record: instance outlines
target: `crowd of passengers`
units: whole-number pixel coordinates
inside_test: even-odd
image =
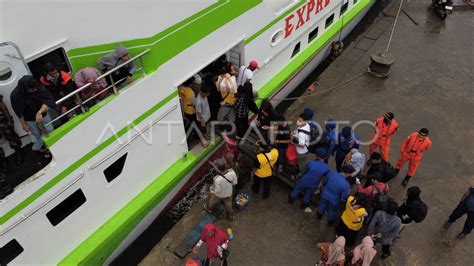
[[[33,144],[32,149],[33,151],[42,153],[45,158],[51,157],[49,150],[45,146],[42,138],[46,132],[50,133],[53,129],[53,123],[49,124],[53,118],[63,115],[55,125],[60,125],[66,122],[74,116],[81,112],[81,108],[74,108],[83,102],[85,108],[89,108],[112,93],[110,87],[112,81],[117,85],[123,82],[130,82],[136,69],[134,62],[130,62],[104,78],[98,79],[103,74],[121,65],[130,59],[128,50],[122,45],[117,45],[114,52],[101,57],[97,61],[97,68],[91,66],[83,68],[76,72],[73,79],[69,74],[58,67],[58,62],[48,62],[44,64],[42,76],[36,77],[27,74],[21,78],[10,96],[11,104],[14,112],[18,117],[23,129],[30,134]],[[73,92],[91,82],[91,85],[81,91],[77,96],[73,96],[57,104],[58,101]]]
[[[228,62],[224,54],[214,62],[206,67],[200,72],[186,81],[178,87],[178,90],[182,105],[182,109],[185,119],[185,125],[188,130],[193,125],[197,125],[201,134],[194,134],[195,130],[189,130],[192,134],[188,136],[191,139],[199,139],[204,147],[208,145],[209,135],[209,128],[211,120],[220,122],[221,128],[226,128],[235,123],[237,131],[236,138],[242,139],[249,126],[248,119],[248,114],[249,110],[259,115],[258,121],[265,122],[265,117],[269,117],[274,114],[273,110],[266,110],[270,107],[266,100],[259,109],[254,101],[256,95],[253,90],[251,81],[253,77],[253,72],[259,68],[257,61],[253,60],[246,66],[242,66],[238,69],[232,63]],[[267,127],[259,127],[263,129]]]

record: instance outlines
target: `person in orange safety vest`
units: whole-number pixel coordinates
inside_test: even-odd
[[[371,155],[380,147],[380,153],[383,160],[388,161],[389,159],[389,150],[390,146],[391,138],[397,131],[398,127],[398,123],[394,118],[394,113],[388,112],[382,117],[377,118],[375,122],[375,127],[376,125],[377,130],[373,136],[371,145],[369,147],[369,155]]]
[[[432,145],[432,141],[428,137],[429,130],[425,128],[421,128],[418,132],[411,133],[404,141],[401,147],[401,154],[396,166],[397,175],[403,165],[409,160],[409,165],[407,174],[405,178],[402,183],[403,186],[407,186],[410,178],[415,174],[418,166],[421,160],[423,154],[426,150],[430,149]]]

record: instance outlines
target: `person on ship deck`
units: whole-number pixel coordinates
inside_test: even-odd
[[[32,76],[26,75],[19,80],[18,84],[12,92],[10,97],[12,108],[19,119],[22,127],[25,131],[31,134],[33,143],[32,150],[43,153],[44,157],[47,158],[52,157],[49,151],[45,146],[42,138],[44,135],[44,131],[50,132],[53,131],[52,125],[44,126],[52,120],[47,112],[50,108],[54,109],[56,106],[54,99],[50,92],[38,82],[39,81]]]
[[[100,68],[104,73],[111,70],[116,67],[123,63],[124,63],[130,59],[129,52],[127,48],[119,43],[116,47],[114,52],[99,58],[97,62]],[[112,78],[115,83],[126,77],[126,81],[129,82],[132,80],[133,74],[136,70],[136,67],[133,61],[115,71],[112,75]],[[109,77],[107,77],[109,82],[111,85],[111,81]]]
[[[54,64],[51,62],[47,62],[43,68],[44,73],[39,79],[40,83],[51,93],[55,101],[59,100],[67,95],[77,89],[75,84],[70,75],[66,72],[60,69]],[[74,103],[72,98],[60,104],[60,113],[64,113],[73,107]]]

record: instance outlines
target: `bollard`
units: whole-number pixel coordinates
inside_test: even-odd
[[[390,75],[390,69],[391,65],[395,62],[394,58],[392,54],[388,52],[383,52],[379,51],[371,55],[371,63],[367,70],[368,73],[372,75],[377,77],[386,78]]]

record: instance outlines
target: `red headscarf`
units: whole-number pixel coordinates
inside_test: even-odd
[[[220,229],[214,226],[213,224],[209,223],[210,224],[206,224],[202,232],[200,239],[201,240],[206,243],[207,247],[207,258],[217,258],[218,256],[217,247],[222,244],[228,241],[229,241],[229,237],[227,233]],[[215,235],[209,236],[208,234],[209,231],[213,231]]]

